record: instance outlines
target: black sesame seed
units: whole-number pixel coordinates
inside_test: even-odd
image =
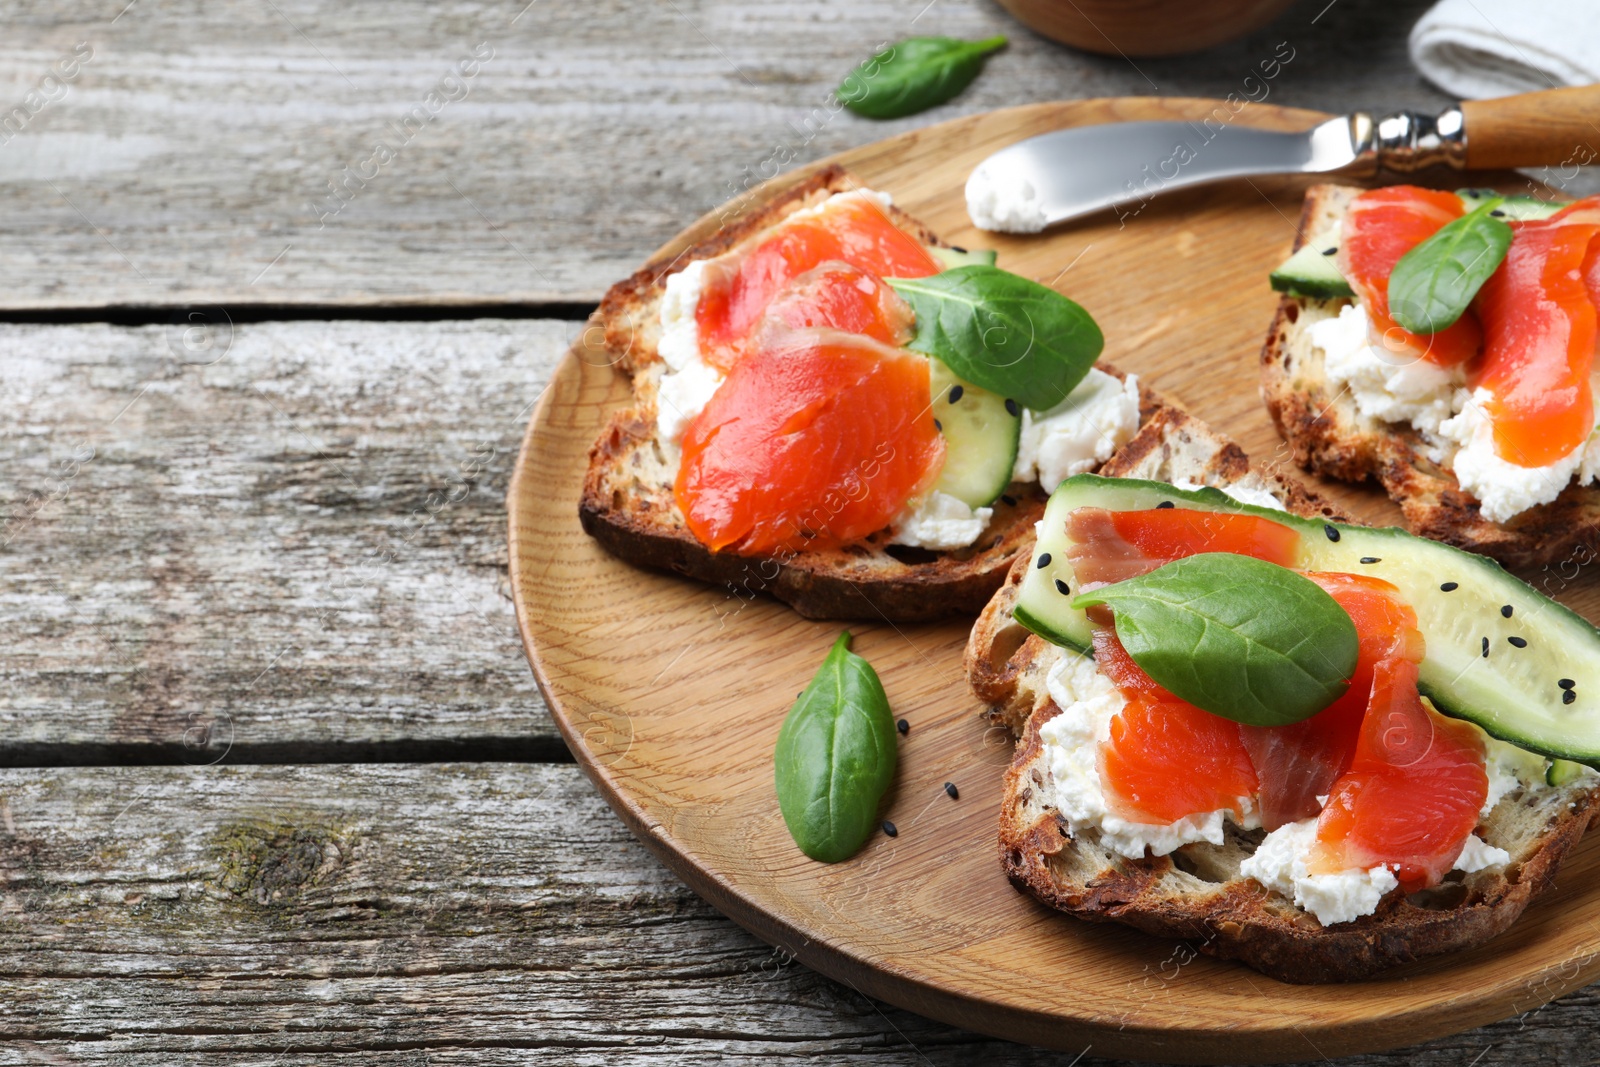
[[[1482,657],[1487,658],[1489,654],[1490,643],[1488,638],[1486,636],[1482,638]]]
[[[968,250],[960,246],[955,246],[951,245],[951,250],[959,254],[964,255],[968,253]]]
[[[1509,604],[1502,606],[1500,610],[1502,617],[1509,618],[1513,616],[1513,606]]]
[[[964,387],[958,384],[951,387],[948,394],[948,401],[953,404],[959,401],[962,397],[964,393]]]
[[[897,828],[893,822],[888,820],[883,820],[882,827],[884,833],[890,837],[898,837],[898,832]]]
[[[1563,678],[1558,680],[1558,687],[1564,690],[1570,690],[1575,688],[1575,680],[1568,678]]]
[[[1015,506],[1017,503],[1017,499],[1007,494],[1003,494],[1000,498],[1001,502],[1007,506]]]
[[[943,788],[947,795],[952,799],[959,799],[959,791],[953,782],[945,782]]]
[[[1576,693],[1572,690],[1568,690],[1563,693],[1562,700],[1564,704],[1570,704],[1576,701]]]
[[[935,426],[937,431],[942,432],[942,425],[939,419],[934,419]]]
[[[909,723],[906,719],[902,718],[897,721],[896,726],[897,731],[903,736],[909,734]]]
[[[1490,215],[1497,218],[1504,218],[1506,213],[1502,210],[1497,208],[1491,210]]]
[[[1169,509],[1175,507],[1175,503],[1172,501],[1162,501],[1157,506],[1158,509]]]
[[[1363,557],[1360,559],[1360,563],[1365,564],[1375,564],[1381,562],[1381,558],[1377,557],[1372,557]]]
[[[1518,636],[1509,636],[1507,639],[1510,644],[1519,649],[1527,647],[1528,643],[1526,639]]]
[[[1327,537],[1331,542],[1338,542],[1341,536],[1339,530],[1334,526],[1330,524],[1325,524],[1324,530]]]
[[[1058,578],[1054,580],[1055,588],[1063,595],[1070,595],[1070,589],[1067,583]]]
[[[1050,564],[1052,557],[1048,552],[1041,555],[1038,560],[1036,565],[1038,569],[1042,569],[1046,567]]]
[[[1020,417],[1020,408],[1015,400],[1008,398],[1005,401],[1005,408],[1009,415],[1016,417]]]
[[[1455,582],[1445,582],[1440,586],[1440,590],[1447,593],[1456,590],[1460,586]]]
[[[1339,249],[1335,245],[1334,247],[1323,250],[1321,254],[1327,256],[1335,255]]]

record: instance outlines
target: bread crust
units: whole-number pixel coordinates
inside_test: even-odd
[[[993,720],[1021,736],[1005,780],[998,839],[1000,863],[1014,887],[1059,910],[1089,921],[1122,923],[1154,935],[1182,939],[1198,952],[1240,961],[1278,980],[1298,984],[1360,980],[1400,964],[1477,945],[1504,931],[1551,884],[1565,856],[1600,812],[1600,796],[1592,779],[1556,790],[1516,790],[1504,797],[1479,829],[1487,841],[1511,853],[1509,865],[1451,879],[1435,889],[1407,897],[1392,892],[1372,915],[1326,928],[1287,899],[1238,873],[1238,864],[1258,845],[1262,831],[1245,832],[1229,825],[1224,845],[1192,844],[1166,857],[1129,859],[1101,846],[1092,831],[1076,840],[1048,801],[1049,772],[1039,731],[1059,711],[1046,690],[1047,675],[1069,652],[1023,630],[1009,615],[1032,553],[1020,557],[973,630],[965,657],[969,682]],[[1238,445],[1174,408],[1157,414],[1103,469],[1105,475],[1224,484],[1243,481],[1272,488],[1297,515],[1345,520],[1345,516],[1294,482],[1252,468]]]
[[[656,438],[653,395],[662,369],[657,352],[659,305],[667,277],[694,260],[722,254],[753,238],[791,212],[862,184],[837,166],[824,169],[674,258],[653,262],[609,290],[591,322],[603,329],[611,359],[633,379],[634,403],[613,415],[591,450],[578,512],[583,529],[607,550],[632,563],[710,582],[741,601],[764,594],[785,602],[804,617],[915,622],[976,615],[1003,580],[1014,559],[1026,551],[1047,499],[1037,484],[1014,483],[994,506],[995,514],[979,543],[960,551],[940,552],[890,545],[886,531],[840,549],[791,553],[785,556],[749,557],[708,550],[689,531],[672,495],[677,453]],[[927,244],[944,244],[919,222],[891,207],[894,223]],[[1166,399],[1141,386],[1141,421],[1171,405]],[[1117,369],[1101,363],[1099,369],[1122,379]]]
[[[1310,323],[1335,315],[1348,299],[1315,300],[1281,296],[1261,354],[1261,392],[1268,411],[1301,468],[1350,483],[1374,478],[1401,508],[1407,528],[1416,534],[1494,558],[1514,568],[1536,568],[1571,560],[1589,562],[1600,548],[1600,487],[1569,484],[1555,501],[1526,510],[1506,523],[1493,523],[1481,515],[1478,501],[1461,488],[1453,473],[1428,459],[1421,435],[1409,426],[1385,423],[1361,416],[1345,391],[1334,392],[1327,380],[1320,354],[1303,337]],[[1319,184],[1308,189],[1294,246],[1297,251],[1332,218],[1341,217],[1348,202],[1363,190],[1354,186]]]

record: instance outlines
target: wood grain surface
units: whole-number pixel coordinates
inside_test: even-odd
[[[192,762],[219,766],[0,770],[0,1064],[553,1064],[685,1065],[764,1063],[1107,1067],[1096,1048],[1058,1054],[976,1035],[869,999],[756,941],[704,903],[638,846],[573,767],[427,764],[228,769],[239,760],[564,759],[512,635],[500,504],[522,416],[578,328],[571,324],[359,322],[364,304],[415,304],[420,315],[474,317],[510,300],[568,320],[677,231],[782,157],[789,168],[934,121],[1037,100],[1150,93],[1226,97],[1285,39],[1297,50],[1268,100],[1335,111],[1448,104],[1408,66],[1404,31],[1432,0],[1311,0],[1247,39],[1196,56],[1130,61],[1072,53],[1017,27],[989,0],[666,0],[557,5],[516,0],[134,0],[17,0],[0,10],[0,154],[0,318],[56,321],[49,329],[1,327],[0,537],[0,763]],[[867,50],[911,32],[1012,39],[964,95],[932,113],[882,125],[829,109],[829,90]],[[1498,1067],[1587,1063],[1600,1032],[1600,1000],[1583,990],[1508,1022],[1340,1066]],[[495,48],[463,98],[448,102],[334,215],[309,210],[373,145],[483,42]],[[278,340],[229,372],[193,367],[195,336],[163,337],[168,308],[225,303],[241,332]],[[353,859],[266,903],[220,886],[242,842],[281,891],[332,826],[358,832]],[[437,492],[459,496],[407,544],[405,522]],[[62,87],[46,80],[83,43],[94,53]],[[464,498],[458,488],[487,441],[500,442]],[[217,709],[243,720],[225,756]],[[251,325],[246,319],[308,315],[325,322]],[[1530,981],[1530,1005],[1556,989]]]
[[[557,359],[583,327],[577,323],[489,319],[458,322],[278,322],[213,330],[205,347],[187,326],[0,325],[0,400],[11,415],[1,435],[0,607],[8,624],[0,700],[0,763],[411,758],[549,758],[565,755],[518,650],[505,572],[503,491],[526,419]]]
[[[437,764],[300,767],[115,768],[0,771],[0,1036],[0,1065],[106,1067],[262,1067],[289,1064],[671,1067],[789,1062],[895,1067],[1069,1067],[1075,1057],[981,1037],[875,1001],[819,975],[733,926],[652,859],[613,816],[575,766]],[[1344,1061],[1341,1067],[1462,1067],[1473,1063],[1572,1064],[1578,1043],[1591,1041],[1595,997],[1587,992],[1505,1024],[1397,1053]],[[1075,1067],[1110,1067],[1091,1050]]]
[[[568,4],[506,0],[346,0],[215,0],[17,0],[0,13],[0,113],[8,112],[56,71],[58,79],[15,135],[0,131],[0,179],[8,209],[0,220],[0,308],[286,304],[466,304],[592,300],[691,219],[777,170],[948,117],[1033,101],[1090,96],[1267,94],[1270,101],[1337,110],[1412,106],[1437,111],[1448,99],[1419,80],[1406,61],[1403,31],[1428,0],[1350,0],[1304,4],[1247,38],[1197,56],[1137,60],[1072,53],[1021,28],[987,0],[670,0]],[[830,105],[831,90],[878,45],[914,33],[1011,37],[1012,45],[960,99],[929,115],[877,124]],[[1244,84],[1286,39],[1296,56],[1269,85]],[[479,46],[493,50],[472,78],[427,98]],[[81,43],[93,51],[68,81],[58,71]],[[380,141],[396,154],[369,164]]]
[[[603,553],[579,531],[575,514],[547,507],[550,496],[576,499],[589,443],[628,388],[602,348],[583,338],[561,366],[532,423],[511,489],[511,575],[524,637],[557,722],[582,765],[632,829],[703,896],[767,940],[865,993],[978,1030],[1068,1050],[1089,1043],[1108,1053],[1196,1062],[1266,1062],[1303,1055],[1308,1040],[1327,1055],[1394,1046],[1513,1014],[1526,1000],[1529,981],[1548,982],[1553,960],[1566,969],[1549,994],[1587,982],[1600,968],[1600,895],[1586,887],[1600,864],[1600,847],[1580,846],[1555,892],[1524,915],[1514,934],[1477,950],[1348,986],[1281,986],[1239,965],[1186,956],[1156,1001],[1148,995],[1149,975],[1172,962],[1173,944],[1048,913],[1009,887],[994,858],[995,813],[1009,745],[982,721],[960,670],[967,626],[860,625],[857,649],[877,667],[897,714],[911,722],[887,815],[900,835],[876,837],[851,861],[829,866],[805,860],[786,835],[771,787],[771,748],[784,711],[814,669],[839,626],[805,621],[779,606],[635,569]],[[971,229],[959,192],[974,163],[1003,144],[1050,128],[1120,119],[1203,118],[1213,102],[1124,99],[1023,107],[935,126],[845,154],[839,162],[958,246],[999,248],[1001,266],[1054,285],[1093,312],[1107,336],[1106,358],[1176,398],[1270,464],[1277,442],[1255,392],[1257,354],[1275,302],[1264,277],[1291,245],[1304,179],[1263,179],[1165,195],[1127,219],[1099,218],[1036,237],[1001,238]],[[1234,121],[1281,129],[1307,128],[1318,114],[1248,106]],[[1368,520],[1389,518],[1388,501],[1358,488],[1323,486],[1339,502]],[[1563,597],[1595,618],[1600,602],[1591,576],[1582,576]],[[718,222],[710,216],[688,231],[696,237]],[[943,794],[944,781],[960,786],[959,802]]]

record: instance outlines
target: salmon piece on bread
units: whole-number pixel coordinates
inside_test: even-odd
[[[803,180],[676,257],[653,262],[606,293],[591,323],[602,330],[609,360],[631,379],[632,403],[613,414],[591,450],[579,510],[583,529],[606,549],[626,561],[715,584],[743,600],[762,593],[777,598],[807,617],[918,621],[976,615],[1003,580],[1013,561],[1026,550],[1047,497],[1036,484],[1015,483],[993,506],[994,515],[978,541],[967,548],[943,551],[892,544],[887,529],[838,547],[748,555],[710,549],[693,535],[674,496],[680,451],[660,438],[657,424],[658,390],[666,366],[658,351],[666,279],[695,260],[707,259],[759,242],[764,234],[791,214],[819,204],[833,194],[864,186],[840,167],[828,167]],[[914,218],[891,206],[884,209],[892,224],[928,247],[949,247]],[[1140,422],[1168,405],[1160,396],[1140,387]],[[1115,369],[1101,363],[1098,369],[1122,379]]]
[[[1314,299],[1284,294],[1281,298],[1261,354],[1261,392],[1267,409],[1300,466],[1316,474],[1351,482],[1375,479],[1402,510],[1406,526],[1412,533],[1486,555],[1512,567],[1535,568],[1570,559],[1600,542],[1600,485],[1568,484],[1554,501],[1529,508],[1502,523],[1484,517],[1477,499],[1463,489],[1450,468],[1430,457],[1430,443],[1412,425],[1375,419],[1361,414],[1349,390],[1331,383],[1322,350],[1310,342],[1311,326],[1338,316],[1349,298]],[[1310,246],[1326,249],[1337,244],[1336,229],[1362,187],[1321,183],[1307,190],[1294,251]]]
[[[965,658],[969,682],[993,720],[1020,738],[1006,776],[999,829],[999,859],[1013,886],[1052,907],[1085,920],[1122,923],[1154,935],[1182,939],[1209,955],[1241,961],[1276,979],[1296,984],[1364,979],[1398,964],[1478,945],[1505,930],[1535,898],[1550,888],[1562,861],[1600,811],[1596,778],[1587,776],[1564,785],[1512,789],[1482,820],[1477,832],[1489,844],[1509,852],[1509,863],[1449,878],[1430,890],[1388,893],[1373,914],[1325,926],[1291,900],[1240,873],[1264,835],[1227,822],[1223,844],[1190,843],[1167,855],[1133,859],[1110,847],[1091,828],[1075,837],[1051,802],[1052,770],[1039,730],[1059,712],[1045,683],[1052,667],[1076,654],[1025,630],[1010,614],[1032,560],[1020,559],[973,629]],[[1253,466],[1238,445],[1180,410],[1158,412],[1099,473],[1111,476],[1271,490],[1297,516],[1345,521],[1345,516],[1295,482]]]

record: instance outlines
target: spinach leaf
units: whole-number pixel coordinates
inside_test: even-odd
[[[911,115],[946,102],[964,90],[980,72],[987,56],[1007,44],[1006,37],[999,36],[972,43],[948,37],[913,37],[904,40],[866,60],[844,79],[836,92],[845,105],[857,113],[870,118],[889,119]]]
[[[833,646],[815,676],[791,708],[782,725],[774,754],[776,791],[780,809],[792,837],[808,857],[829,863],[847,859],[863,844],[876,824],[879,802],[892,781],[897,758],[896,731],[885,692],[873,667],[863,658],[849,651],[850,634],[844,631]]]
[[[1397,323],[1412,333],[1431,335],[1457,322],[1481,287],[1502,263],[1512,240],[1512,229],[1501,219],[1490,214],[1503,200],[1496,198],[1483,202],[1479,207],[1444,226],[1404,254],[1396,264],[1388,282],[1389,311]]]
[[[1041,412],[1060,404],[1085,376],[1103,347],[1103,335],[1092,317],[1079,305],[1046,286],[990,265],[967,265],[919,279],[888,279],[890,285],[914,309],[917,332],[908,347],[938,359],[960,378]]]
[[[1280,726],[1306,719],[1334,702],[1347,690],[1358,656],[1358,635],[1351,617],[1331,596],[1308,578],[1274,564],[1230,553],[1204,553],[1171,562],[1147,574],[1085,593],[1073,599],[1074,609],[1102,603],[1113,609],[1116,634],[1132,658],[1155,682],[1182,699],[1211,713],[1252,726]]]

